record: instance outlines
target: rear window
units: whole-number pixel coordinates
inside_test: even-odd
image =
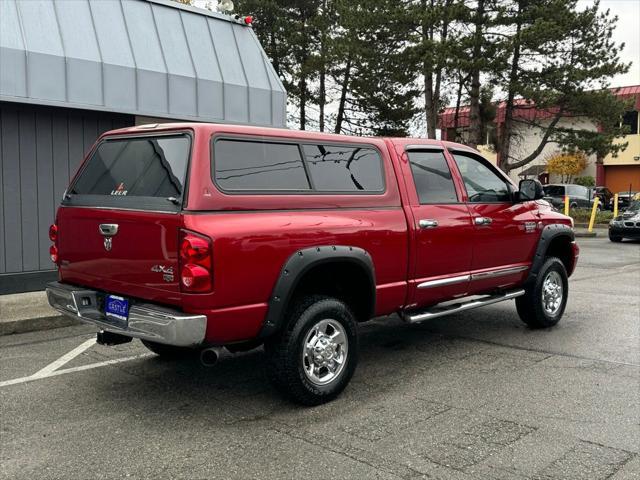
[[[108,139],[100,143],[76,179],[67,192],[72,203],[139,208],[144,208],[155,202],[159,206],[181,203],[185,187],[185,180],[190,154],[190,135],[172,135]]]

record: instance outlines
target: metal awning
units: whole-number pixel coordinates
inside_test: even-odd
[[[240,123],[271,126],[285,126],[286,93],[257,39],[252,29],[231,17],[165,0],[1,0],[0,5],[0,100],[107,111],[183,120]]]

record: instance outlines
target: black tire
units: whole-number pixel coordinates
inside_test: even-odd
[[[561,319],[565,309],[568,297],[568,276],[563,263],[557,257],[548,257],[543,264],[538,275],[533,284],[526,287],[525,295],[516,298],[516,305],[518,314],[522,321],[532,328],[547,328],[556,325]],[[544,307],[543,303],[543,288],[545,281],[549,276],[556,279],[562,287],[560,303],[556,311],[551,312]]]
[[[610,241],[617,243],[621,242],[622,241],[622,237],[613,235],[610,233],[609,232],[609,237]]]
[[[330,401],[339,395],[349,382],[356,368],[358,357],[358,346],[357,325],[354,315],[344,303],[334,298],[317,295],[310,295],[297,300],[288,312],[284,329],[265,343],[265,349],[267,361],[267,373],[271,382],[281,393],[297,403],[309,406],[318,405]],[[346,355],[343,366],[336,370],[335,377],[323,386],[313,382],[305,370],[309,360],[304,357],[304,346],[312,332],[313,328],[325,320],[339,323],[346,337]],[[327,331],[331,332],[330,324]],[[327,376],[330,371],[326,368]]]
[[[189,358],[194,358],[197,356],[198,350],[194,348],[184,347],[180,347],[158,343],[146,340],[141,340],[145,347],[162,358],[169,360],[175,360]]]

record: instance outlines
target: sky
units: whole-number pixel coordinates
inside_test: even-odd
[[[631,67],[628,73],[614,77],[611,81],[611,85],[615,87],[634,85],[640,85],[640,0],[601,0],[600,7],[603,10],[609,9],[612,15],[618,16],[618,22],[617,27],[614,32],[614,40],[618,43],[625,43],[625,47],[621,54],[621,60],[626,63],[632,63]],[[579,0],[579,6],[583,7],[593,5],[595,0]]]

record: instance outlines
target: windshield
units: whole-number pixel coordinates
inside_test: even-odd
[[[630,204],[626,211],[635,212],[640,212],[640,200],[633,200]]]

